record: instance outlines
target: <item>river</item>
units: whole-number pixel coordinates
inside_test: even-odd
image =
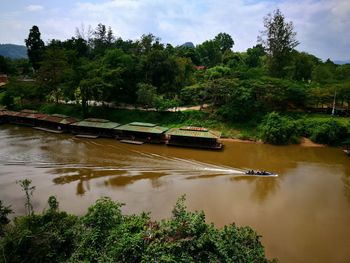
[[[77,214],[84,214],[87,208],[100,196],[108,196],[115,200],[126,204],[123,208],[124,213],[139,213],[143,211],[150,211],[154,219],[169,218],[173,206],[180,195],[186,194],[187,199],[186,204],[190,210],[204,210],[207,222],[212,222],[218,227],[234,222],[239,226],[250,225],[262,236],[262,242],[269,258],[277,258],[282,262],[350,262],[350,160],[339,148],[326,147],[276,146],[262,144],[226,142],[224,151],[220,152],[170,147],[155,145],[127,145],[111,139],[100,139],[92,140],[76,138],[68,134],[51,134],[24,127],[0,125],[0,197],[7,205],[11,204],[17,215],[24,214],[24,195],[16,181],[26,178],[31,179],[36,187],[33,198],[34,209],[39,212],[48,207],[46,201],[50,195],[55,195],[59,200],[61,209]],[[261,169],[278,173],[279,177],[249,177],[238,173],[244,168]]]

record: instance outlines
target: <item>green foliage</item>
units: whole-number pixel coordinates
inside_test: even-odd
[[[342,142],[346,139],[348,135],[348,131],[346,126],[337,121],[333,119],[318,120],[312,119],[306,119],[302,121],[303,127],[303,131],[305,135],[309,137],[314,142],[324,144],[333,145],[338,144]]]
[[[147,107],[152,107],[155,105],[155,101],[157,97],[157,88],[151,85],[151,84],[140,83],[136,86],[138,87],[137,94],[137,102],[144,107],[149,108]]]
[[[264,25],[265,29],[259,39],[259,41],[264,47],[267,52],[269,60],[269,71],[272,76],[278,77],[282,77],[286,75],[285,69],[288,64],[293,50],[299,43],[296,39],[296,32],[294,32],[294,27],[292,22],[286,22],[283,14],[278,9],[271,13],[264,17]]]
[[[261,64],[261,58],[264,54],[265,56],[265,51],[262,45],[261,44],[257,44],[257,45],[251,48],[248,48],[247,51],[246,64],[250,67],[259,67]]]
[[[216,41],[220,48],[221,53],[229,50],[233,47],[234,43],[234,42],[232,38],[229,34],[225,33],[219,33],[214,39],[215,43]]]
[[[253,117],[259,109],[259,104],[256,100],[252,89],[242,86],[238,86],[230,91],[227,95],[229,98],[226,104],[219,108],[217,114],[224,117],[226,119],[232,121],[246,121]]]
[[[58,212],[50,209],[38,215],[30,215],[18,217],[14,220],[14,224],[10,226],[6,229],[5,236],[1,241],[0,244],[3,255],[4,262],[65,262],[72,253],[74,248],[73,243],[76,237],[74,231],[78,221],[76,216],[69,215],[65,212]]]
[[[179,106],[179,102],[176,98],[174,99],[169,99],[165,98],[162,96],[156,96],[154,103],[154,107],[159,111],[162,111],[173,108],[177,108]]]
[[[55,196],[50,196],[48,200],[48,203],[51,211],[57,211],[59,207],[59,204]]]
[[[189,212],[185,205],[185,199],[183,195],[176,203],[170,219],[158,222],[151,220],[148,214],[144,213],[137,215],[123,215],[120,209],[122,204],[114,202],[107,197],[98,199],[94,205],[90,207],[86,215],[79,218],[56,210],[50,209],[38,215],[30,215],[16,218],[13,225],[6,229],[4,238],[0,242],[0,249],[4,250],[3,259],[7,262],[157,262],[268,262],[258,236],[254,230],[249,227],[237,227],[234,223],[221,229],[215,228],[213,224],[206,224],[204,212]]]
[[[47,94],[54,97],[56,104],[62,95],[62,91],[63,87],[67,81],[67,76],[70,69],[69,67],[67,55],[63,49],[53,47],[46,49],[43,55],[43,60],[42,60],[40,69],[38,72],[38,77],[39,85],[43,87]]]
[[[229,67],[221,66],[216,66],[209,69],[205,72],[205,79],[210,80],[216,79],[229,76],[230,74],[231,76],[231,70]]]
[[[71,262],[97,262],[100,256],[105,253],[104,248],[113,228],[120,224],[122,220],[122,216],[120,208],[122,204],[114,202],[108,198],[101,198],[96,201],[96,204],[90,207],[87,214],[81,218],[80,223],[76,229],[76,235],[77,237],[75,246],[76,248],[71,258]]]
[[[214,40],[207,40],[201,44],[196,47],[197,52],[198,52],[201,63],[203,65],[207,67],[212,67],[221,63],[222,59],[222,54],[220,48],[220,46],[218,42]]]
[[[5,106],[10,108],[14,106],[14,96],[9,92],[4,92],[3,96],[1,98],[0,104],[4,105]]]
[[[7,216],[13,212],[10,206],[4,206],[1,200],[0,201],[0,237],[2,237],[4,233],[4,229],[5,225],[7,225],[10,221]]]
[[[31,196],[32,196],[35,189],[35,186],[31,186],[32,181],[29,179],[23,179],[25,180],[20,180],[17,182],[25,193],[26,199],[25,206],[27,211],[27,215],[33,215],[34,213],[33,206],[31,202]]]
[[[280,116],[277,112],[272,112],[267,115],[259,126],[258,128],[260,132],[260,138],[265,142],[273,144],[283,144],[294,143],[298,142],[299,136],[299,129],[294,121],[290,120],[289,118]]]
[[[34,69],[34,70],[38,70],[40,67],[40,62],[42,61],[42,57],[44,49],[44,43],[41,39],[41,34],[38,27],[34,25],[30,30],[28,37],[25,41],[27,47],[27,51],[28,57]]]

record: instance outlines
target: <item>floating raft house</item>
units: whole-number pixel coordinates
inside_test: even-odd
[[[40,130],[42,130],[55,133],[61,133],[70,131],[70,125],[73,123],[77,122],[77,119],[65,115],[59,114],[51,114],[53,115],[48,115],[42,118],[40,123],[38,127],[33,127]]]
[[[220,150],[224,146],[218,141],[221,136],[221,132],[215,131],[200,127],[183,127],[181,128],[173,128],[166,132],[169,139],[166,145],[175,146],[200,148]]]
[[[2,107],[0,107],[0,124],[3,123],[7,123],[8,121],[8,116],[10,113],[6,108]]]
[[[39,125],[42,119],[48,116],[48,115],[37,112],[39,111],[31,110],[23,110],[19,112],[9,111],[8,114],[8,119],[9,123],[22,125],[29,126],[33,127]]]
[[[165,143],[166,140],[165,133],[169,128],[157,126],[156,124],[150,123],[137,122],[133,122],[128,124],[119,126],[114,129],[117,136],[117,139],[122,140],[138,141],[150,143]]]
[[[114,128],[115,128],[121,125],[120,124],[103,119],[89,118],[90,119],[85,119],[81,121],[70,124],[72,133],[78,136],[79,137],[94,138],[101,137],[105,137],[109,138],[115,136],[114,132]]]
[[[7,118],[8,114],[6,109],[4,108],[0,108],[0,124],[3,123],[7,123]]]

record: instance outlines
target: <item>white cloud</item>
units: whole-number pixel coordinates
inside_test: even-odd
[[[34,12],[43,10],[45,8],[41,5],[28,5],[26,8],[27,11]]]

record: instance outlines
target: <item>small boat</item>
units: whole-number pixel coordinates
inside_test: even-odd
[[[265,171],[255,170],[249,170],[244,173],[247,175],[263,176],[275,176],[273,177],[279,176],[275,173]]]
[[[350,156],[350,150],[349,149],[345,149],[343,150],[346,155]]]

